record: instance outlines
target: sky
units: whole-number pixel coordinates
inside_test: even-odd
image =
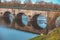
[[[42,0],[49,3],[50,2],[54,3],[55,4],[60,4],[60,0]],[[34,3],[37,1],[35,0],[30,0]],[[19,0],[23,3],[25,0]],[[8,1],[12,1],[10,0],[5,0]],[[2,0],[2,1],[3,1],[4,0]]]

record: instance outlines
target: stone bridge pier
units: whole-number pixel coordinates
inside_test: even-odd
[[[47,27],[48,31],[50,31],[55,28],[58,27],[60,27],[60,12],[53,11],[55,12],[51,11],[49,13],[48,11],[47,22]]]

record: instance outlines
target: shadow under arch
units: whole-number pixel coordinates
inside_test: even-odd
[[[58,17],[57,18],[55,22],[56,27],[60,27],[60,16]]]
[[[20,26],[26,26],[28,23],[28,17],[23,13],[18,13],[15,19],[16,23]]]
[[[11,24],[13,21],[13,15],[8,11],[6,11],[3,15],[4,22],[7,24]]]
[[[37,14],[32,17],[32,22],[31,22],[33,27],[36,29],[42,30],[46,28],[46,22],[47,22],[45,17],[43,15]]]

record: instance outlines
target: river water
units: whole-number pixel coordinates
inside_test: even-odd
[[[29,39],[37,36],[39,35],[31,33],[20,31],[14,29],[8,28],[4,25],[0,25],[0,40],[29,40]]]

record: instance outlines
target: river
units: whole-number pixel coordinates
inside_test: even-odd
[[[30,33],[17,30],[9,28],[8,28],[4,25],[0,25],[0,40],[29,40],[31,38],[38,36],[37,34]]]

